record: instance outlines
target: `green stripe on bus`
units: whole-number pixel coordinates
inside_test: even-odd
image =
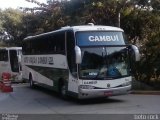
[[[28,65],[28,67],[32,69],[42,75],[48,78],[49,79],[54,81],[54,89],[57,90],[58,90],[58,80],[62,78],[62,79],[67,80],[68,80],[69,76],[69,71],[66,69],[62,69],[54,68],[46,67],[36,66],[32,66]]]

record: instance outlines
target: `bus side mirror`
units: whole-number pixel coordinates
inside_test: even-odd
[[[134,45],[131,45],[131,49],[132,49],[134,53],[133,52],[135,60],[136,62],[140,61],[140,55],[138,47]]]
[[[81,58],[82,60],[81,53],[81,49],[77,46],[75,46],[75,50],[76,58],[76,64],[80,64],[82,62]]]

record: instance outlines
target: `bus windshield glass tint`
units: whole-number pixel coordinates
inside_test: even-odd
[[[129,76],[129,64],[128,49],[125,47],[87,47],[83,47],[81,48],[82,54],[82,62],[79,66],[79,77],[82,79],[111,79],[120,78],[124,77]]]

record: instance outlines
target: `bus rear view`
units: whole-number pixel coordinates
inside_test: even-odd
[[[22,82],[21,64],[22,48],[23,47],[0,47],[0,77],[2,77],[2,74],[6,72],[10,74],[11,74],[11,78],[12,82]]]

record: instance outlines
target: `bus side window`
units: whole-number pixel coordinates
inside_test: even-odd
[[[49,54],[53,54],[54,52],[53,41],[52,36],[47,36],[45,39],[46,42],[45,43],[46,53]]]
[[[57,48],[59,53],[64,53],[65,51],[65,33],[63,32],[59,34],[58,33],[57,40]]]
[[[51,37],[50,35],[48,39],[48,43],[50,50],[50,52],[51,54],[56,53],[57,49],[56,50],[56,45],[55,41],[56,43],[55,39],[55,35],[51,35]]]
[[[56,46],[54,46],[54,52],[56,52]]]
[[[52,48],[54,52],[60,54],[58,53],[63,54],[65,53],[65,33],[63,32],[59,33],[55,33],[52,37]]]
[[[8,61],[8,51],[6,50],[1,50],[0,53],[0,61]]]

